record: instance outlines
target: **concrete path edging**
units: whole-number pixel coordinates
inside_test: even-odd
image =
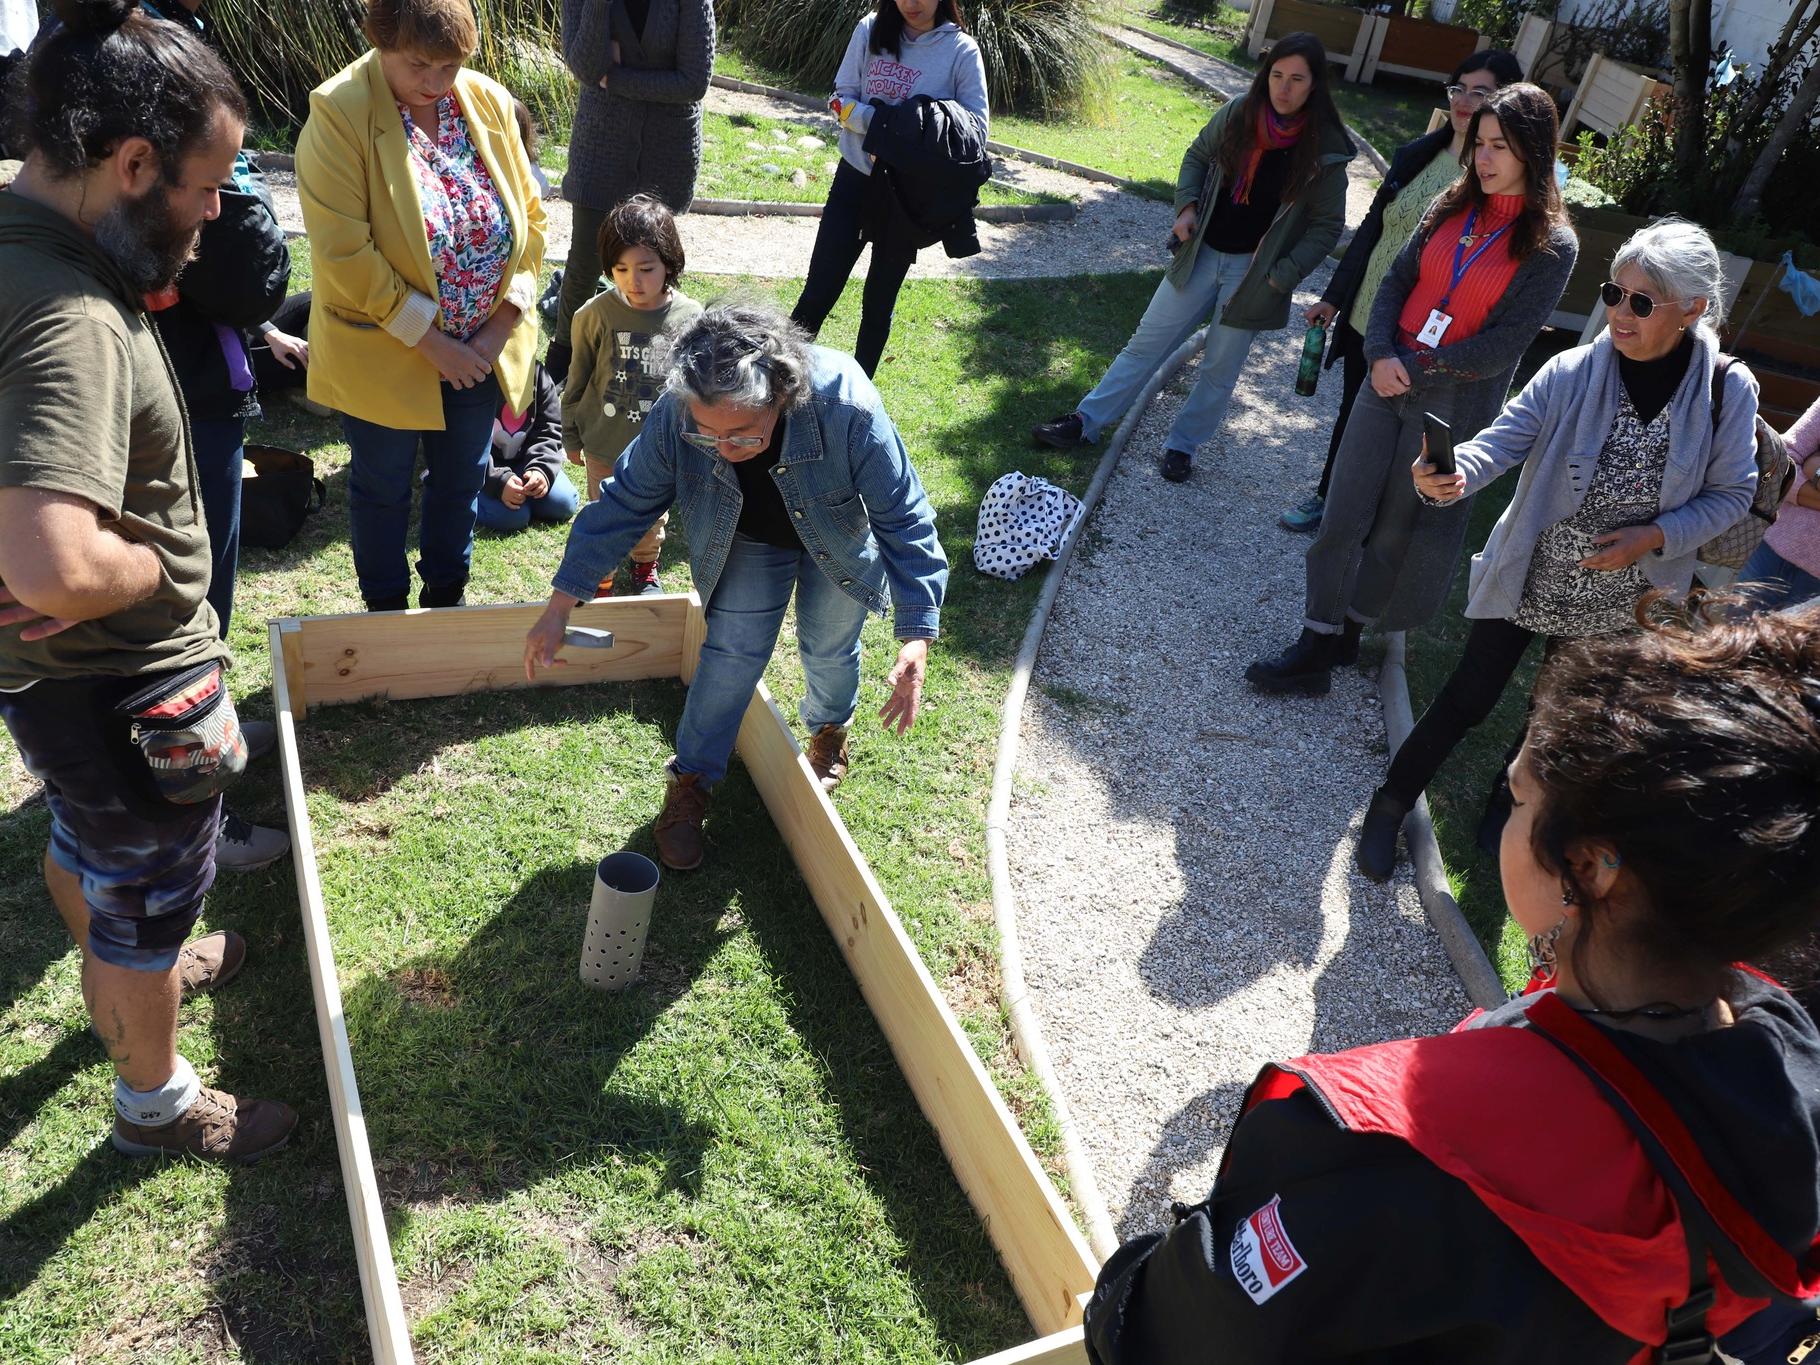
[[[751,216],[780,216],[821,218],[825,204],[804,202],[695,199],[687,212],[694,214],[734,217]],[[973,210],[972,217],[977,221],[1006,224],[1072,221],[1079,213],[1078,205],[1070,202],[1016,205],[980,205]]]
[[[1497,971],[1467,923],[1451,891],[1425,796],[1419,800],[1405,822],[1403,832],[1410,851],[1416,888],[1424,910],[1469,996],[1478,1007],[1489,1010],[1506,1003],[1508,994]],[[1407,681],[1405,632],[1389,633],[1386,655],[1378,678],[1389,752],[1393,755],[1415,725]]]
[[[992,786],[985,828],[989,873],[1005,1003],[1017,1049],[1048,1095],[1062,1140],[1063,1158],[1075,1204],[1087,1221],[1090,1245],[1103,1261],[1120,1243],[1045,1044],[1041,1026],[1033,1011],[1023,971],[1007,845],[1012,786],[1018,757],[1024,704],[1046,627],[1077,543],[1128,441],[1153,399],[1205,342],[1205,327],[1194,333],[1160,364],[1128,409],[1110,440],[1081,499],[1081,510],[1050,567],[1018,653],[1002,707]]]

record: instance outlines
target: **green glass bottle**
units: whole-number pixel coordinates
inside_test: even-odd
[[[1317,321],[1307,328],[1294,387],[1299,396],[1313,396],[1316,391],[1326,339],[1325,322]]]

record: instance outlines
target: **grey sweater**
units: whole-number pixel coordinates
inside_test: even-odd
[[[652,0],[642,34],[634,32],[622,5],[611,0],[563,0],[563,54],[580,87],[563,186],[564,199],[581,207],[606,211],[635,192],[653,193],[679,214],[691,204],[700,160],[700,103],[709,87],[715,48],[715,23],[711,0]],[[613,42],[620,45],[620,64],[612,62]]]
[[[918,39],[903,33],[897,54],[869,50],[875,16],[868,14],[855,26],[835,79],[835,93],[844,100],[895,105],[919,95],[956,102],[977,120],[980,140],[988,137],[989,109],[983,62],[977,42],[952,23],[942,23]],[[862,146],[870,109],[861,108],[850,120],[852,126],[841,129],[839,142],[842,157],[859,172],[870,175],[872,165]]]
[[[1418,279],[1425,237],[1418,231],[1400,252],[1374,302],[1363,345],[1368,362],[1391,356],[1402,361],[1411,379],[1411,390],[1393,403],[1403,413],[1431,410],[1448,421],[1458,440],[1479,433],[1503,407],[1518,362],[1554,312],[1577,259],[1578,242],[1570,227],[1557,227],[1547,243],[1521,262],[1510,284],[1477,333],[1452,344],[1410,351],[1398,347],[1395,334],[1403,305]],[[1421,508],[1395,586],[1376,624],[1383,630],[1408,629],[1427,621],[1442,606],[1461,558],[1469,521],[1470,497],[1445,506]],[[1409,478],[1408,469],[1392,470],[1392,478]]]
[[[1456,448],[1456,457],[1470,496],[1517,463],[1524,465],[1514,497],[1472,565],[1466,616],[1481,619],[1509,619],[1518,609],[1536,541],[1545,529],[1576,513],[1589,487],[1617,413],[1621,383],[1616,352],[1608,335],[1554,357],[1475,439]],[[1669,405],[1670,447],[1655,524],[1663,531],[1664,545],[1637,563],[1652,584],[1681,595],[1691,587],[1698,548],[1747,514],[1757,483],[1755,441],[1758,383],[1742,363],[1729,366],[1721,418],[1715,429],[1711,397],[1719,345],[1704,325],[1695,333],[1695,353]]]

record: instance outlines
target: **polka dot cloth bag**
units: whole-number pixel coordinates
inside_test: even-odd
[[[1013,471],[1002,476],[991,485],[980,506],[973,554],[976,568],[985,575],[1015,581],[1039,561],[1056,559],[1066,538],[1082,514],[1083,504],[1067,491],[1043,479]]]

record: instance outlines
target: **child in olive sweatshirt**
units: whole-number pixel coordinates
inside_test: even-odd
[[[588,499],[593,502],[619,455],[638,433],[644,417],[663,390],[668,345],[665,338],[703,310],[675,287],[685,265],[682,243],[669,208],[649,195],[636,195],[616,206],[603,220],[599,236],[600,259],[607,267],[612,285],[575,312],[571,332],[573,358],[562,400],[562,442],[571,462],[585,463]],[[658,519],[631,552],[631,585],[635,593],[661,592],[657,569],[668,513]],[[601,596],[612,591],[612,573],[600,585]]]

